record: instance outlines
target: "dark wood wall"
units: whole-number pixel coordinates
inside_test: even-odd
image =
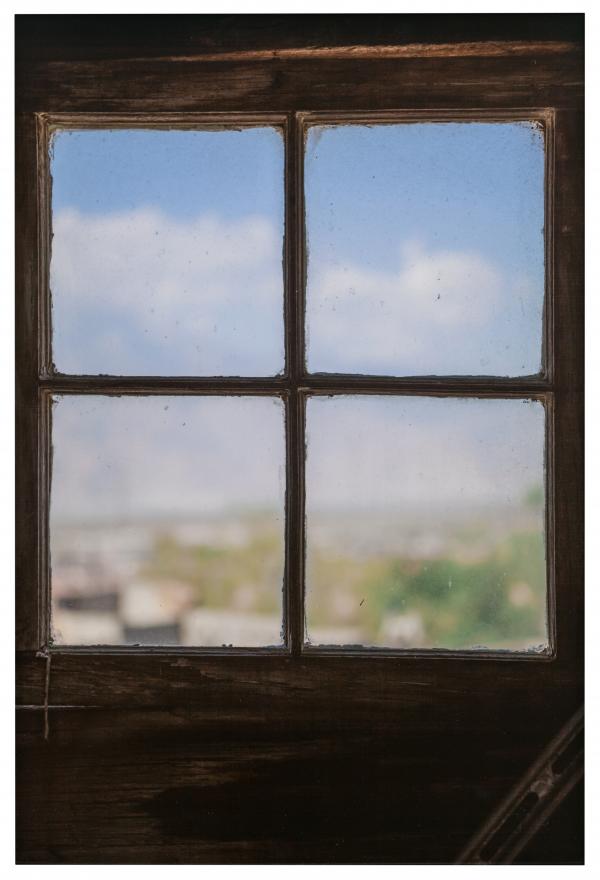
[[[229,667],[205,659],[200,669],[179,658],[162,658],[149,678],[139,660],[140,689],[124,688],[119,664],[90,665],[87,676],[68,674],[64,660],[50,694],[47,740],[44,736],[44,660],[31,663],[28,691],[20,699],[38,706],[18,711],[19,859],[30,862],[185,863],[190,862],[451,863],[474,832],[582,700],[571,678],[554,675],[549,664],[525,694],[519,680],[522,670],[510,666],[471,670],[467,660],[460,676],[420,674],[418,661],[408,667],[400,687],[380,663],[350,685],[341,661],[319,662],[317,671],[308,661],[287,660],[281,664],[233,657]],[[569,818],[581,808],[575,796],[566,821],[553,830],[549,860],[580,861],[581,843]]]

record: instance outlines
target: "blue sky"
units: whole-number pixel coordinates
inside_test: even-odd
[[[541,135],[528,124],[467,124],[323,127],[311,132],[307,142],[306,191],[309,254],[307,303],[310,369],[407,374],[443,373],[525,375],[539,369],[543,291],[543,153]],[[283,368],[283,141],[276,129],[257,128],[240,131],[80,131],[55,135],[53,150],[53,252],[51,270],[53,302],[53,357],[61,372],[143,375],[274,375]],[[477,422],[460,414],[455,441],[445,456],[434,436],[449,431],[455,409],[440,401],[424,407],[414,449],[424,449],[471,486],[471,496],[484,491],[493,469],[512,461],[524,488],[543,479],[538,427],[518,407],[489,404],[475,408]],[[90,436],[100,456],[117,441],[105,434],[110,402],[88,421],[78,419],[76,402],[59,404],[55,428],[56,460],[64,463],[61,480],[72,467],[71,487],[58,506],[66,517],[87,507],[75,485],[88,486],[90,500],[104,476],[90,451]],[[223,436],[243,430],[259,486],[270,465],[258,454],[264,443],[260,406],[249,406],[242,427],[234,406],[223,411]],[[371,460],[384,448],[393,456],[402,410],[376,398],[369,409],[370,443],[362,452]],[[369,492],[368,475],[360,476],[360,463],[350,455],[337,462],[338,501],[345,498],[344,460],[349,476],[368,481],[357,492]],[[245,503],[225,476],[211,488],[215,508]],[[433,496],[442,478],[434,467],[419,491]],[[145,506],[144,476],[132,488],[131,508]],[[178,469],[182,510],[195,504]],[[160,431],[166,469],[177,450]],[[175,501],[167,484],[161,504],[170,511]],[[523,430],[525,446],[510,458],[518,432]],[[197,455],[212,452],[198,430]],[[324,506],[336,505],[335,480],[331,495],[320,494]],[[319,445],[312,445],[312,466],[318,468]],[[223,453],[223,475],[230,469],[229,453]],[[350,434],[355,433],[351,415],[344,416]],[[492,442],[506,424],[501,444]],[[247,501],[260,498],[253,488]]]
[[[86,130],[59,132],[54,136],[52,169],[53,179],[53,210],[76,208],[84,213],[112,212],[132,210],[144,206],[157,207],[176,218],[193,218],[202,213],[211,212],[231,221],[247,214],[265,214],[280,226],[283,220],[283,139],[276,129],[263,127],[238,131],[208,131]]]
[[[310,248],[315,259],[351,259],[382,269],[393,268],[397,241],[419,238],[438,248],[471,250],[514,270],[535,274],[537,283],[543,282],[543,145],[541,133],[529,124],[467,123],[430,123],[397,125],[320,127],[309,130],[306,171]]]
[[[309,131],[306,156],[306,197],[309,258],[307,292],[308,361],[310,370],[400,374],[474,374],[525,375],[539,371],[544,277],[543,250],[543,146],[541,133],[528,124],[447,123],[362,126],[317,127]],[[283,142],[278,130],[264,127],[237,131],[81,131],[57,133],[53,146],[53,251],[52,276],[55,363],[60,371],[119,374],[274,375],[283,368]]]
[[[53,145],[53,253],[51,265],[55,364],[61,372],[128,374],[232,375],[277,374],[283,367],[283,140],[277,129],[263,127],[238,131],[82,131],[57,133]]]
[[[525,375],[539,372],[544,275],[543,222],[544,153],[541,133],[530,124],[431,123],[396,125],[323,127],[311,130],[307,143],[306,192],[309,258],[307,291],[308,361],[311,370],[407,374],[470,374]]]

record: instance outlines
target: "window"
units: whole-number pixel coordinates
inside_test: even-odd
[[[50,531],[53,643],[68,644],[141,644],[255,647],[281,645],[283,633],[285,450],[285,404],[276,383],[267,397],[250,377],[276,377],[284,372],[283,293],[284,142],[282,128],[254,125],[233,129],[217,125],[201,128],[55,129],[50,136],[52,195],[52,245],[50,272],[53,375],[79,374],[85,392],[85,375],[166,377],[174,380],[168,394],[151,378],[131,381],[127,396],[61,395],[51,403],[53,447]],[[195,396],[184,377],[221,376],[225,385],[204,388],[223,396]],[[248,377],[245,396],[227,396],[227,376]],[[155,394],[139,396],[149,385]]]
[[[108,861],[452,861],[499,799],[581,701],[582,611],[582,125],[581,43],[526,16],[533,36],[406,41],[399,33],[351,43],[330,33],[300,46],[268,30],[246,35],[193,44],[163,35],[125,45],[98,38],[64,44],[28,35],[18,64],[17,279],[17,645],[22,759],[20,849],[27,861]],[[81,559],[97,566],[100,542],[122,574],[84,596]],[[130,527],[139,513],[156,521],[182,514],[178,535],[169,527],[149,541]],[[232,506],[252,518],[261,564],[248,552],[248,525],[221,518],[223,486]],[[201,498],[211,522],[183,522]],[[114,518],[102,537],[82,520]],[[197,308],[200,287],[214,312]],[[39,803],[52,803],[54,820],[40,814]],[[113,517],[129,504],[127,528]]]
[[[299,175],[286,183],[307,213],[293,237],[289,217],[284,251],[284,151],[290,152],[290,125],[227,127],[227,117],[211,127],[113,128],[110,117],[77,129],[50,117],[45,124],[51,218],[48,288],[48,424],[52,424],[50,546],[51,642],[58,645],[147,644],[205,647],[291,647],[292,633],[304,632],[304,648],[341,647],[549,650],[545,533],[543,306],[544,302],[544,136],[551,137],[552,118],[428,120],[408,116],[320,123],[297,113],[291,122],[302,145]],[[308,535],[284,536],[284,493],[308,513]],[[295,292],[299,321],[284,313],[284,278],[293,264],[308,268]],[[445,375],[463,381],[488,378],[487,397],[457,397]],[[437,374],[437,397],[425,397],[413,381]],[[284,356],[285,332],[298,354],[295,373]],[[211,398],[193,394],[193,382],[204,376]],[[77,375],[80,394],[60,384]],[[294,391],[302,418],[289,416]],[[294,462],[284,454],[284,421]],[[521,375],[541,383],[534,396]],[[497,375],[512,381],[508,399]],[[118,377],[130,377],[126,397],[118,383]],[[244,396],[231,394],[245,376]],[[371,374],[373,388],[360,385]]]

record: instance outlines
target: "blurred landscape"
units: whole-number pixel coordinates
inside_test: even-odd
[[[355,644],[397,648],[455,648],[538,649],[546,644],[546,585],[541,488],[535,487],[524,497],[522,507],[488,508],[449,511],[447,517],[432,520],[416,510],[412,516],[368,515],[316,517],[309,529],[309,548],[307,564],[307,624],[309,641],[314,644]]]
[[[315,514],[310,518],[307,563],[307,627],[310,644],[365,645],[405,648],[419,647],[536,649],[546,644],[545,571],[543,532],[543,494],[540,487],[531,487],[519,507],[455,511],[433,521],[422,512],[407,514],[345,512]],[[253,646],[281,644],[283,554],[279,522],[272,511],[234,513],[198,519],[55,525],[53,540],[54,638],[62,644],[221,645]]]
[[[63,644],[196,645],[211,647],[227,645],[253,646],[282,644],[282,609],[283,551],[281,528],[274,513],[255,512],[244,514],[221,515],[202,519],[181,518],[166,520],[56,525],[54,529],[52,578],[54,639]]]

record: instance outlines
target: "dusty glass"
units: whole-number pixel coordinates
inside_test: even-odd
[[[59,131],[53,135],[51,150],[52,198],[52,237],[50,279],[52,302],[52,357],[57,370],[62,373],[129,375],[275,375],[283,369],[283,141],[279,131],[268,126],[239,130],[95,130]]]
[[[310,398],[307,408],[307,534],[306,605],[308,641],[314,645],[356,645],[395,648],[419,648],[541,650],[547,645],[546,580],[544,524],[544,408],[538,401],[380,396]]]
[[[57,398],[53,406],[53,452],[50,525],[51,551],[52,635],[56,644],[116,644],[222,646],[274,646],[282,642],[282,594],[284,551],[284,431],[282,402],[275,398],[164,396],[66,396]]]
[[[538,374],[541,367],[544,288],[544,142],[542,129],[531,123],[468,123],[315,126],[309,129],[306,148],[305,185],[308,250],[307,311],[308,367],[310,371],[400,375],[479,375],[518,376]]]

